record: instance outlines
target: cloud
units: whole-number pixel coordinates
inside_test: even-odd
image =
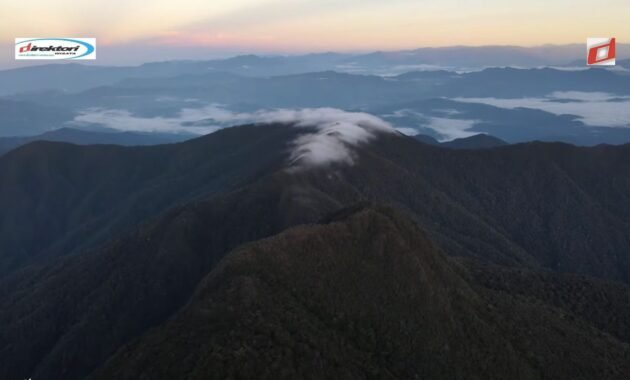
[[[431,117],[426,127],[432,129],[441,136],[437,140],[441,142],[461,138],[466,138],[477,134],[479,132],[468,131],[475,125],[476,121],[472,120],[455,119],[436,117]]]
[[[410,136],[415,136],[419,134],[419,131],[413,128],[403,127],[399,128],[397,128],[395,129],[405,135]]]
[[[396,131],[390,124],[375,116],[366,113],[350,112],[332,108],[318,108],[316,109],[288,110],[278,110],[258,113],[254,114],[259,122],[272,122],[289,123],[299,127],[311,127],[316,130],[301,135],[293,143],[293,147],[290,159],[292,166],[306,166],[327,164],[335,162],[340,162],[353,165],[355,158],[353,148],[372,140],[379,133],[391,133]]]
[[[375,116],[366,113],[352,112],[331,108],[261,110],[249,113],[240,113],[234,112],[215,104],[196,109],[190,108],[181,109],[177,117],[160,117],[146,118],[134,116],[128,110],[114,110],[90,109],[83,112],[75,118],[74,123],[83,124],[98,124],[115,129],[129,131],[207,134],[229,125],[252,123],[264,124],[269,123],[282,123],[308,129],[293,142],[290,158],[291,166],[319,165],[337,162],[352,164],[355,158],[352,148],[356,147],[371,140],[380,132],[394,132],[395,130],[390,124]]]
[[[440,142],[449,141],[458,138],[464,138],[472,136],[479,132],[468,131],[473,128],[478,121],[457,118],[453,118],[462,113],[453,109],[436,109],[431,112],[441,116],[431,116],[409,109],[402,109],[384,116],[390,118],[410,118],[414,120],[414,124],[417,123],[417,127],[421,129],[429,129],[435,132]],[[412,127],[395,128],[402,133],[411,136],[417,135],[421,132]]]
[[[621,127],[626,128],[630,127],[630,96],[621,96],[600,92],[590,92],[568,91],[566,92],[553,92],[545,97],[537,98],[504,99],[500,98],[455,98],[455,101],[487,104],[497,107],[511,109],[519,107],[537,109],[559,115],[576,115],[585,125],[601,127]]]
[[[96,124],[113,129],[126,131],[141,132],[182,133],[189,133],[201,135],[213,132],[221,128],[219,125],[185,126],[186,123],[193,122],[205,117],[213,112],[212,108],[204,110],[183,109],[178,117],[158,117],[146,118],[134,116],[132,113],[126,110],[114,109],[99,109],[93,108],[85,110],[75,117],[72,123],[80,125],[91,124]],[[221,112],[217,110],[217,115],[221,117]]]

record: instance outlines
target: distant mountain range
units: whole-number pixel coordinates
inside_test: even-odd
[[[70,109],[66,107],[50,106],[40,104],[29,101],[17,101],[6,99],[0,99],[0,114],[2,118],[0,125],[0,137],[17,136],[25,136],[39,134],[54,129],[59,128],[65,123],[72,120],[76,114]]]
[[[142,65],[121,67],[71,64],[53,64],[12,69],[0,71],[0,96],[20,92],[27,92],[47,90],[56,90],[76,92],[99,86],[110,85],[128,78],[163,78],[184,75],[196,75],[215,72],[230,73],[240,75],[264,77],[332,70],[340,72],[384,75],[394,75],[420,69],[477,70],[489,67],[500,67],[509,66],[525,68],[548,66],[585,66],[584,55],[585,45],[550,45],[535,47],[501,46],[489,46],[471,47],[463,46],[428,48],[399,51],[377,52],[362,54],[324,53],[289,56],[268,56],[246,55],[203,61],[171,61],[147,63]],[[624,59],[630,59],[630,45],[618,44],[619,65],[624,66]]]
[[[340,136],[334,133],[314,135],[311,127],[284,124],[233,127],[181,143],[148,147],[84,146],[53,142],[33,142],[0,156],[0,335],[0,378],[92,379],[247,378],[420,378],[624,379],[630,370],[630,167],[630,145],[583,148],[557,143],[526,143],[486,149],[451,149],[427,144],[393,131],[372,132],[375,137],[352,145],[333,145],[351,149],[351,161],[303,164],[294,156],[295,143],[314,138],[311,149]],[[503,144],[485,135],[455,143],[462,148],[472,142]]]
[[[455,149],[485,149],[498,147],[508,145],[506,142],[495,137],[484,134],[478,134],[470,137],[454,139],[454,140],[441,143],[432,137],[425,135],[415,135],[414,138],[421,142],[432,145]]]
[[[556,68],[492,68],[471,72],[435,71],[416,71],[394,76],[363,75],[329,71],[314,72],[266,77],[245,75],[207,69],[199,62],[146,65],[151,69],[136,68],[126,74],[137,76],[76,92],[50,91],[18,94],[0,98],[4,121],[0,128],[0,136],[33,136],[53,129],[78,126],[85,129],[106,128],[130,132],[181,133],[203,134],[216,129],[240,123],[256,122],[256,112],[269,110],[331,107],[347,110],[369,112],[390,122],[397,127],[411,129],[441,141],[482,133],[491,135],[510,143],[533,141],[560,141],[578,145],[621,144],[630,142],[630,117],[625,110],[630,106],[630,76],[626,71],[602,69],[572,70]],[[65,65],[31,67],[23,70],[39,70],[56,78],[56,72]],[[65,69],[70,73],[101,69],[89,66],[70,66]],[[261,57],[241,57],[242,61]]]
[[[138,133],[111,131],[103,132],[91,131],[69,128],[62,128],[44,133],[40,135],[23,137],[0,137],[0,155],[18,147],[36,141],[50,141],[63,142],[81,145],[93,145],[100,144],[130,146],[167,144],[169,143],[180,142],[193,137],[194,136],[184,134],[148,133]]]

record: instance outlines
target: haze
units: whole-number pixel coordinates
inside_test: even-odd
[[[328,0],[239,0],[225,1],[183,0],[175,2],[168,0],[146,1],[98,0],[79,2],[67,0],[39,0],[26,2],[2,2],[0,12],[3,16],[0,25],[0,67],[14,66],[12,46],[15,37],[89,36],[98,38],[100,63],[113,64],[137,63],[154,60],[210,58],[238,53],[295,53],[325,51],[359,51],[404,49],[432,46],[475,45],[524,45],[583,43],[587,36],[616,36],[621,44],[630,38],[630,27],[626,19],[630,11],[630,3],[622,0],[611,0],[596,2],[577,0],[511,2],[495,0],[433,0],[421,1],[399,0],[388,1]]]

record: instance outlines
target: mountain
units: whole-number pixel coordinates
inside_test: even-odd
[[[451,150],[420,144],[413,139],[396,134],[384,134],[367,148],[356,150],[360,165],[336,169],[341,179],[331,183],[326,174],[312,169],[302,181],[307,187],[340,205],[362,199],[398,205],[411,210],[438,242],[449,246],[448,253],[481,256],[502,264],[526,263],[557,270],[582,273],[604,278],[629,281],[630,262],[626,252],[630,240],[625,232],[629,222],[628,189],[630,146],[581,148],[560,144],[531,143],[514,145],[497,150]],[[10,271],[37,258],[71,253],[99,243],[145,219],[156,215],[174,205],[199,197],[233,190],[282,168],[289,159],[292,141],[305,130],[281,125],[231,128],[179,144],[134,148],[107,146],[83,147],[46,142],[29,144],[0,157],[0,200],[2,208],[0,238],[3,251],[0,269]]]
[[[104,144],[130,146],[151,145],[165,144],[183,141],[192,137],[192,135],[156,133],[140,133],[111,131],[105,132],[89,131],[71,128],[61,128],[35,136],[21,137],[0,137],[0,155],[18,147],[36,141],[48,141],[63,142],[81,145],[87,145]]]
[[[616,64],[622,67],[630,69],[630,59],[623,59],[621,60],[617,60]]]
[[[567,114],[554,114],[528,105],[528,99],[513,99],[516,105],[520,101],[524,102],[523,107],[507,108],[483,103],[483,99],[475,101],[467,101],[463,99],[431,98],[376,107],[369,112],[379,115],[397,127],[414,129],[423,135],[429,135],[435,139],[446,140],[458,137],[460,128],[467,133],[489,134],[509,143],[517,143],[535,141],[562,142],[584,146],[593,146],[603,144],[621,144],[630,142],[630,129],[621,127],[599,127],[588,125],[577,115]],[[591,108],[595,109],[602,106],[576,100],[576,107]]]
[[[302,72],[288,69],[277,75],[260,75],[241,73],[257,69],[228,70],[229,65],[249,67],[257,62],[259,66],[277,69],[292,66],[281,62],[298,62],[299,58],[242,56],[216,62],[202,61],[159,63],[138,67],[126,73],[124,79],[89,87],[76,92],[56,90],[16,94],[6,97],[7,101],[28,103],[33,109],[29,112],[19,111],[14,115],[16,106],[7,107],[9,116],[0,135],[35,135],[51,129],[72,125],[87,128],[98,126],[113,129],[151,129],[186,133],[195,127],[207,128],[228,127],[238,123],[256,122],[256,112],[283,109],[330,107],[371,113],[387,120],[398,127],[415,129],[418,133],[428,135],[440,140],[449,140],[475,133],[489,134],[509,143],[533,141],[559,141],[578,145],[621,144],[630,142],[630,130],[621,116],[626,106],[630,77],[621,70],[600,69],[568,70],[564,68],[516,68],[506,67],[460,72],[437,70],[418,71],[416,67],[406,67],[406,73],[398,75],[369,75],[359,71],[330,69]],[[36,107],[45,107],[65,112],[54,118],[40,117]],[[341,58],[334,55],[319,58],[334,60]],[[608,113],[596,112],[602,107],[608,108]],[[68,66],[67,72],[71,74],[73,66]]]
[[[488,68],[481,71],[468,73],[456,81],[451,82],[438,92],[446,96],[471,97],[518,98],[530,96],[543,96],[558,91],[602,92],[623,95],[630,94],[630,76],[621,75],[613,71],[599,68],[592,68],[585,70],[561,70],[550,68],[522,69],[506,67],[507,68]]]
[[[213,231],[220,219],[205,219],[202,215],[222,214],[200,204],[180,216],[114,244],[106,253],[91,260],[71,259],[50,270],[73,274],[63,278],[40,273],[36,278],[47,289],[81,300],[71,307],[45,302],[43,310],[5,325],[2,337],[9,340],[39,334],[39,340],[55,347],[34,372],[19,370],[37,351],[23,351],[24,343],[14,344],[6,356],[21,356],[5,368],[11,373],[27,373],[54,378],[76,378],[79,373],[89,373],[95,359],[103,360],[128,329],[138,334],[138,323],[155,324],[155,313],[175,303],[182,309],[158,328],[154,328],[119,351],[89,378],[171,378],[176,373],[187,378],[238,376],[244,378],[310,375],[316,378],[413,377],[420,374],[440,379],[471,373],[481,378],[567,379],[596,378],[622,379],[628,369],[628,332],[624,317],[630,315],[629,288],[580,278],[544,278],[533,289],[526,281],[535,272],[520,271],[513,275],[499,268],[450,262],[410,218],[389,209],[360,206],[339,211],[312,224],[290,229],[274,237],[245,245],[231,252],[204,279],[199,278],[214,258],[203,254],[206,244],[222,240],[220,235],[201,231]],[[602,318],[582,306],[601,304],[600,315],[613,311],[618,318],[598,329]],[[50,326],[50,321],[62,321],[60,314],[80,319]],[[64,355],[78,355],[72,363],[64,364]],[[15,315],[16,311],[6,308],[3,317]],[[159,300],[149,289],[162,289]],[[23,330],[28,325],[37,326],[34,332]],[[132,277],[142,266],[144,275]],[[185,293],[193,296],[184,305]],[[83,342],[85,335],[97,341]],[[177,284],[167,278],[179,278]]]
[[[547,66],[564,66],[568,61],[573,66],[584,67],[584,45],[548,45],[535,47],[501,46],[481,46],[475,47],[459,46],[428,48],[394,51],[382,51],[360,54],[336,53],[332,52],[298,55],[244,55],[212,60],[180,60],[151,62],[136,66],[107,66],[75,64],[50,64],[0,70],[0,96],[19,93],[58,90],[66,92],[77,92],[96,87],[111,85],[132,78],[165,78],[184,75],[196,75],[210,72],[225,73],[254,77],[263,77],[333,70],[340,72],[363,74],[396,75],[419,69],[436,71],[445,70],[477,70],[490,67],[507,67],[533,68]],[[629,44],[617,44],[618,62],[621,67],[630,55]]]
[[[505,141],[489,135],[485,134],[478,134],[470,137],[454,139],[454,140],[443,143],[442,142],[442,146],[455,149],[482,149],[498,147],[508,145]]]
[[[164,322],[187,302],[201,279],[232,249],[245,242],[271,236],[292,225],[315,222],[341,206],[323,194],[314,193],[300,186],[300,179],[279,173],[228,193],[214,195],[168,210],[139,229],[119,236],[105,245],[78,255],[64,256],[59,259],[33,265],[0,281],[1,322],[0,341],[12,343],[1,350],[0,377],[7,378],[29,374],[54,379],[76,379],[84,377],[117,351],[121,346],[144,333],[146,329]],[[22,339],[39,336],[32,345]],[[69,355],[76,358],[70,365],[63,359]],[[36,285],[42,292],[35,295],[31,286]],[[89,335],[89,342],[81,341]]]
[[[545,66],[565,63],[572,58],[581,57],[585,47],[578,45],[553,46],[549,45],[528,48],[516,46],[485,46],[473,47],[461,46],[426,48],[422,48],[410,50],[385,52],[375,52],[354,57],[353,61],[366,66],[421,65],[436,65],[444,67],[471,68],[494,66],[511,66],[528,67]]]
[[[267,77],[250,77],[214,71],[161,78],[147,77],[136,77],[112,85],[95,87],[80,94],[67,94],[51,101],[77,104],[94,107],[112,107],[120,96],[186,98],[224,104],[252,104],[260,108],[269,107],[314,107],[319,106],[359,108],[381,106],[398,102],[402,99],[408,102],[439,97],[454,98],[468,97],[473,98],[520,98],[528,96],[546,96],[554,92],[564,91],[601,92],[622,95],[629,95],[630,76],[604,69],[593,69],[572,71],[549,68],[531,69],[506,68],[491,68],[462,74],[428,71],[421,74],[415,73],[393,77],[347,73],[329,70]],[[124,99],[125,103],[139,100]]]
[[[507,142],[492,136],[484,134],[479,134],[468,137],[455,139],[450,141],[443,142],[441,143],[434,138],[427,135],[420,134],[413,136],[413,138],[423,143],[430,145],[454,149],[485,149],[509,145]]]
[[[0,342],[0,377],[66,379],[97,378],[171,378],[174,373],[191,378],[206,378],[210,367],[218,378],[256,373],[263,377],[293,377],[310,372],[315,377],[407,377],[453,378],[471,373],[480,378],[622,378],[628,370],[628,313],[630,273],[630,167],[630,146],[578,147],[555,143],[516,144],[496,149],[450,149],[427,145],[393,131],[379,131],[364,143],[332,146],[351,149],[348,160],[325,162],[296,161],[295,145],[308,140],[312,150],[341,133],[317,134],[315,127],[275,124],[230,128],[184,143],[147,147],[81,146],[50,142],[31,143],[0,157],[0,268]]]
[[[531,67],[560,65],[583,57],[584,45],[549,45],[536,47],[494,46],[469,47],[463,46],[445,47],[383,52],[375,52],[364,54],[324,53],[285,56],[279,55],[270,56],[243,55],[221,59],[207,60],[181,60],[146,63],[138,66],[108,66],[71,64],[50,64],[10,69],[0,71],[0,96],[17,93],[42,91],[54,89],[70,92],[81,91],[100,86],[110,85],[129,78],[163,78],[191,74],[200,74],[210,72],[222,72],[248,76],[264,77],[277,75],[302,73],[331,70],[353,73],[376,74],[397,74],[423,67],[434,70],[438,68],[465,69],[504,66]],[[619,57],[628,58],[630,51],[628,45],[617,44]]]
[[[411,71],[407,72],[397,75],[393,78],[397,80],[406,81],[410,80],[415,81],[421,81],[441,79],[453,79],[457,78],[461,75],[456,72],[445,70],[428,70],[424,71]]]
[[[419,135],[414,135],[413,138],[421,142],[429,145],[438,146],[440,145],[440,142],[431,136],[422,134],[417,134]]]
[[[286,128],[252,128],[244,136],[237,130],[227,130],[179,144],[144,147],[126,147],[109,145],[83,146],[43,141],[27,144],[0,157],[0,206],[4,210],[0,216],[0,276],[35,261],[63,254],[69,254],[103,242],[132,226],[181,202],[231,189],[259,176],[284,157],[286,143],[292,131]]]
[[[127,78],[148,77],[166,77],[192,73],[200,73],[207,72],[207,62],[169,61],[170,62],[149,63],[138,66],[106,66],[88,65],[72,63],[50,64],[10,69],[0,71],[0,95],[48,91],[53,90],[63,92],[75,92],[82,91],[95,87],[114,84]]]
[[[461,274],[410,219],[390,210],[366,208],[350,212],[321,224],[293,228],[271,238],[245,245],[229,254],[221,264],[204,279],[190,302],[173,319],[117,353],[103,368],[90,377],[94,379],[183,378],[201,379],[207,376],[268,379],[280,377],[342,378],[413,378],[450,379],[463,377],[492,379],[507,378],[575,379],[600,378],[621,379],[630,370],[629,349],[624,341],[599,332],[583,320],[567,318],[561,309],[522,298],[509,298],[481,287]],[[624,302],[626,316],[630,308],[630,302]],[[545,350],[545,357],[531,353]]]
[[[414,99],[426,94],[429,89],[414,81],[393,81],[376,75],[360,75],[329,71],[323,71],[270,77],[248,77],[218,72],[209,72],[201,74],[190,74],[164,78],[135,78],[113,85],[94,88],[78,94],[69,94],[53,101],[76,104],[86,107],[124,108],[135,111],[135,101],[139,101],[142,107],[147,97],[156,98],[195,99],[205,104],[250,105],[253,110],[268,108],[318,107],[323,106],[351,109],[365,107],[371,104],[385,104],[392,98]],[[137,99],[127,99],[124,95],[132,95]]]
[[[7,136],[23,136],[41,133],[48,131],[52,128],[59,127],[64,123],[74,118],[75,113],[66,107],[51,105],[44,105],[28,101],[18,101],[6,99],[0,99],[0,115],[2,115],[2,121],[0,125],[0,137]]]

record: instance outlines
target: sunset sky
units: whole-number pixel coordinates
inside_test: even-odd
[[[113,64],[117,59],[122,63],[153,60],[162,53],[164,59],[211,57],[244,52],[265,53],[297,53],[315,51],[355,51],[400,49],[434,46],[504,44],[527,45],[581,43],[589,36],[615,36],[621,44],[630,40],[630,0],[534,0],[522,1],[492,0],[293,0],[101,0],[25,0],[21,1],[1,1],[0,6],[0,66],[11,66],[13,62],[13,41],[17,37],[97,37],[99,53],[98,58]]]

